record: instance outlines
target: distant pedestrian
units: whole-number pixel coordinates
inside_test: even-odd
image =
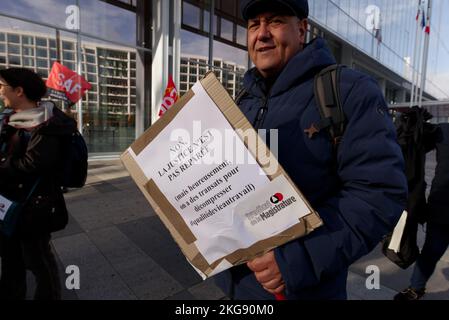
[[[440,142],[436,144],[437,156],[437,166],[435,171],[435,175],[428,201],[427,210],[428,220],[426,230],[426,237],[424,246],[415,265],[413,273],[410,282],[410,286],[395,296],[393,300],[419,300],[424,296],[426,289],[426,285],[433,273],[437,264],[448,248],[449,244],[449,123],[444,124],[440,124],[442,134]]]
[[[20,68],[0,69],[0,98],[3,102],[8,113],[3,119],[0,140],[0,194],[4,197],[24,204],[17,227],[11,236],[0,233],[1,272],[0,287],[0,299],[26,299],[26,269],[31,270],[35,277],[37,286],[34,299],[60,299],[60,284],[57,264],[50,244],[51,232],[66,227],[68,216],[66,206],[61,190],[62,170],[61,156],[67,142],[76,128],[76,123],[51,103],[39,103],[46,93],[45,83],[37,74],[27,69]]]

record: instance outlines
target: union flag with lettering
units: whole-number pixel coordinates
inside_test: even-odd
[[[70,69],[57,62],[55,62],[52,67],[50,74],[46,83],[46,85],[49,89],[50,96],[57,99],[62,100],[71,105],[72,105],[79,101],[84,95],[86,91],[91,89],[92,85],[83,77]]]
[[[165,114],[166,111],[170,108],[177,102],[178,98],[178,93],[176,87],[176,86],[171,75],[170,74],[169,79],[164,95],[159,113],[160,117]]]

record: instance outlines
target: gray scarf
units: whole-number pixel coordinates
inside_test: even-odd
[[[15,113],[10,116],[9,120],[8,125],[18,129],[31,129],[49,120],[53,115],[53,103],[40,103],[39,107],[26,110],[21,112]]]

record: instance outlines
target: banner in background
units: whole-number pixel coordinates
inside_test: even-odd
[[[165,92],[162,103],[159,113],[159,117],[160,117],[165,114],[165,112],[177,102],[178,98],[178,93],[176,87],[176,86],[171,75],[170,74],[168,83]]]
[[[84,95],[86,91],[91,89],[91,84],[87,81],[80,75],[68,68],[57,62],[54,62],[53,66],[47,81],[46,84],[49,89],[50,97],[64,101],[70,105],[77,103]]]

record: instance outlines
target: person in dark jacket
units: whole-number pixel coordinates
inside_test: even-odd
[[[2,120],[2,129],[0,141],[0,194],[6,198],[25,204],[13,236],[7,236],[0,232],[1,265],[0,299],[26,299],[26,269],[31,270],[35,277],[37,285],[34,299],[60,299],[60,284],[57,266],[50,244],[51,232],[62,228],[66,225],[68,217],[64,199],[60,187],[62,169],[61,156],[64,150],[64,146],[76,128],[75,121],[67,117],[51,103],[38,103],[46,93],[45,83],[38,75],[28,69],[18,68],[0,70],[0,97],[9,112]],[[35,187],[29,200],[25,201],[32,188]]]
[[[426,230],[426,237],[424,246],[416,262],[409,287],[396,295],[394,300],[419,300],[424,296],[426,288],[426,284],[434,272],[438,262],[445,253],[449,246],[449,123],[439,124],[441,131],[441,140],[436,144],[437,162],[434,178],[428,200],[426,212],[428,216]]]
[[[321,119],[314,97],[314,76],[321,70],[336,63],[323,39],[318,38],[305,45],[307,28],[308,4],[306,0],[247,0],[241,2],[242,14],[247,21],[248,41],[248,52],[255,66],[244,75],[245,94],[237,101],[242,111],[256,129],[278,129],[278,160],[323,220],[324,225],[307,236],[288,243],[244,265],[234,267],[216,276],[216,282],[231,299],[275,299],[275,294],[283,293],[287,299],[347,299],[346,282],[349,265],[372,250],[386,234],[392,231],[406,205],[407,181],[404,172],[404,162],[401,150],[396,140],[396,133],[383,96],[376,82],[368,76],[346,68],[342,70],[340,88],[347,125],[335,159],[332,143],[328,133],[324,130],[311,137],[306,132]]]

